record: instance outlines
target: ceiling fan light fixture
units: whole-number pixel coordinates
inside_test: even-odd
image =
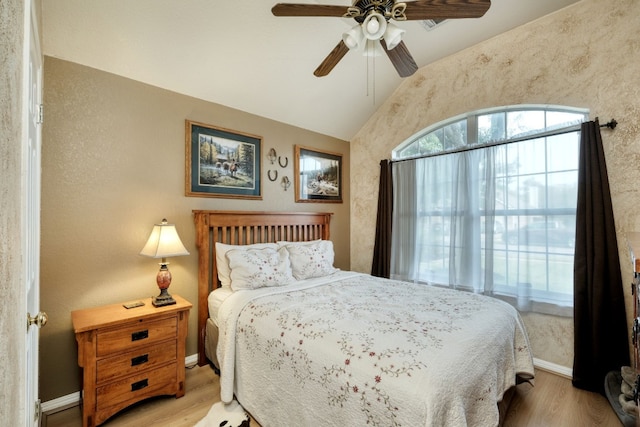
[[[352,19],[359,24],[359,28],[343,33],[343,37],[313,72],[316,77],[327,76],[349,51],[355,49],[360,50],[362,46],[367,56],[383,53],[388,57],[400,77],[409,77],[418,70],[418,66],[402,39],[404,31],[389,26],[390,21],[422,20],[424,25],[431,26],[444,20],[482,17],[491,6],[491,0],[351,0],[351,6],[347,7],[338,5],[316,4],[320,0],[313,0],[314,4],[298,3],[278,3],[271,9],[273,16],[306,17],[332,17]]]
[[[403,35],[406,31],[400,28],[389,22],[383,37],[386,43],[388,50],[394,49],[402,40]]]
[[[387,22],[383,15],[375,11],[370,12],[362,23],[361,26],[365,37],[370,40],[378,40],[382,37],[385,32],[387,28]]]
[[[362,29],[360,25],[356,25],[350,30],[344,33],[342,37],[343,41],[348,48],[352,50],[357,49],[360,47],[364,39],[364,35]]]

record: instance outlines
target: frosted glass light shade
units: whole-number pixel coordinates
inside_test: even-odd
[[[377,12],[371,12],[364,20],[361,26],[365,37],[370,40],[378,40],[382,37],[386,30],[387,26],[387,22],[383,15]]]
[[[358,49],[361,45],[361,44],[364,39],[364,35],[362,29],[360,25],[357,25],[347,32],[343,33],[342,39],[346,46],[351,50]]]
[[[394,49],[402,40],[403,35],[406,31],[398,27],[391,23],[388,23],[386,30],[383,37],[387,46],[388,50]]]

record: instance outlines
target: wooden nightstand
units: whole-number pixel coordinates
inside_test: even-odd
[[[187,333],[188,317],[192,304],[177,295],[173,295],[177,304],[161,307],[153,307],[151,298],[143,299],[144,306],[128,309],[119,304],[75,311],[71,313],[78,346],[78,363],[83,369],[83,427],[92,427],[101,424],[115,413],[134,403],[150,397],[162,395],[175,395],[177,399],[185,394],[185,345]]]

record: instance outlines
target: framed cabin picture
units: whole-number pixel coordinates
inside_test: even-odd
[[[262,199],[261,190],[261,137],[192,121],[186,120],[185,191],[186,196],[255,199]]]
[[[342,203],[342,154],[320,150],[313,148],[295,145],[294,168],[294,182],[296,202],[327,202]]]

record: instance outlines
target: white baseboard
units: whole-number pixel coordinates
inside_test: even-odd
[[[190,368],[196,365],[198,361],[198,354],[192,354],[194,355],[187,356],[185,359],[185,366],[188,368]]]
[[[43,413],[47,413],[51,414],[79,405],[80,401],[80,392],[76,392],[52,400],[41,403],[41,409]]]
[[[80,404],[81,393],[78,391],[52,400],[41,403],[41,409],[43,413],[52,414],[76,406]],[[190,368],[196,365],[198,361],[198,355],[196,354],[185,357],[185,367]]]
[[[572,379],[573,370],[571,368],[545,361],[540,359],[534,358],[534,365],[535,367],[567,378]]]

